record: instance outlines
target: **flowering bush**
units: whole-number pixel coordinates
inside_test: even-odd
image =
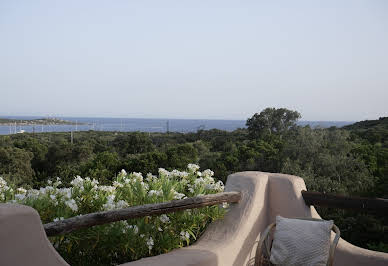
[[[131,206],[175,200],[206,194],[222,192],[225,188],[221,181],[215,182],[212,170],[199,171],[199,165],[189,164],[186,171],[182,172],[177,170],[168,171],[160,167],[158,177],[148,173],[145,179],[141,173],[133,173],[129,174],[122,170],[110,185],[100,185],[98,181],[94,179],[77,177],[72,180],[70,187],[63,187],[60,178],[48,181],[46,186],[38,190],[34,189],[15,188],[8,185],[0,176],[0,202],[13,202],[30,206],[36,209],[39,213],[43,223],[46,223],[88,213],[123,208]],[[72,265],[113,265],[167,252],[173,249],[188,245],[197,239],[209,222],[222,217],[226,210],[218,206],[200,208],[152,217],[148,216],[143,218],[133,219],[97,226],[50,238],[54,246],[67,262]]]

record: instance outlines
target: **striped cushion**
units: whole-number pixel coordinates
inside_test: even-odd
[[[331,229],[333,225],[333,221],[314,221],[284,218],[280,216],[276,216],[276,226],[274,234],[274,238],[272,246],[270,259],[271,263],[278,265],[315,265],[325,266],[328,260],[330,245],[330,237]]]

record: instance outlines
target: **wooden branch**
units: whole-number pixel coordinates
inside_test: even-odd
[[[80,229],[108,223],[140,217],[164,214],[183,210],[215,205],[220,204],[225,202],[232,203],[238,202],[241,198],[240,192],[224,192],[222,193],[206,195],[160,203],[137,206],[122,209],[92,213],[70,218],[55,222],[48,223],[43,225],[46,232],[47,236],[53,236],[68,233]]]
[[[329,207],[345,209],[357,209],[367,211],[372,211],[383,214],[388,212],[388,199],[376,198],[351,197],[339,195],[331,195],[318,192],[302,191],[302,195],[305,201],[306,205],[312,205]]]

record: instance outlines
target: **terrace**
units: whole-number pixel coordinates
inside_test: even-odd
[[[212,195],[211,199],[186,199],[186,202],[176,201],[173,206],[163,203],[164,209],[159,206],[153,206],[143,207],[141,216],[164,213],[190,208],[216,204],[227,201],[239,203],[232,204],[224,219],[212,223],[198,241],[193,245],[173,251],[169,253],[123,264],[127,266],[160,265],[253,265],[253,259],[255,255],[255,244],[266,227],[275,220],[276,215],[281,215],[285,217],[302,217],[321,218],[314,207],[305,204],[317,204],[317,198],[313,194],[304,192],[306,188],[303,179],[295,176],[258,172],[241,172],[229,176],[226,185],[225,191],[230,192],[220,196]],[[0,239],[5,241],[0,242],[1,257],[0,261],[2,265],[68,265],[58,254],[48,240],[46,234],[53,234],[66,232],[65,225],[72,227],[75,225],[65,221],[43,226],[38,213],[29,207],[18,205],[0,204]],[[388,265],[388,254],[359,248],[340,238],[335,254],[334,265]],[[132,215],[139,215],[139,212],[128,211],[124,216],[100,216],[90,217],[88,226],[95,224],[126,219]],[[369,209],[387,209],[386,201],[370,201],[366,203],[359,199],[358,203]],[[356,201],[348,202],[343,198],[339,207],[355,207]],[[328,205],[335,201],[339,203],[338,199],[326,198],[320,204]]]

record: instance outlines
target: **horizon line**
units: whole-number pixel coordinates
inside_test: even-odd
[[[111,117],[105,116],[68,116],[58,115],[60,116],[52,115],[6,115],[0,114],[0,118],[3,117],[3,118],[10,117],[30,117],[51,118],[105,118],[126,119],[145,119],[166,120],[213,120],[234,121],[245,121],[249,118],[243,119],[238,119],[216,118],[178,118],[156,117],[133,117],[113,116],[109,116]],[[375,119],[353,120],[305,120],[301,119],[297,121],[299,122],[355,122],[369,120],[377,120],[381,117]]]

